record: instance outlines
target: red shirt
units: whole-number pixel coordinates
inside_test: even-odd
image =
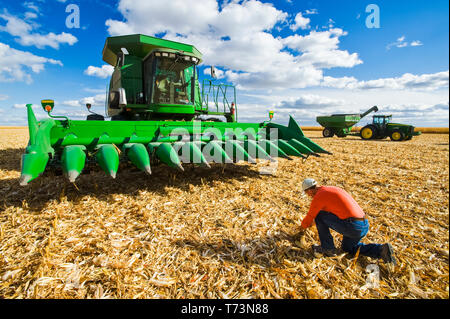
[[[357,218],[362,218],[366,215],[361,208],[353,198],[344,190],[338,187],[330,186],[321,186],[313,198],[310,207],[309,212],[303,220],[301,225],[304,229],[310,227],[317,214],[322,210],[332,213],[341,219],[344,219],[352,217]]]

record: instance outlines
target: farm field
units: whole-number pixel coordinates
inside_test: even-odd
[[[289,161],[281,158],[273,175],[259,173],[267,164],[212,165],[211,169],[187,166],[184,172],[176,172],[163,165],[152,167],[152,177],[130,167],[124,167],[113,180],[100,171],[80,176],[75,185],[70,183],[62,176],[42,176],[25,187],[19,187],[20,159],[28,140],[27,128],[1,128],[0,133],[0,298],[449,298],[449,134],[423,134],[407,142],[377,141],[364,141],[357,137],[323,139],[320,131],[304,131],[307,136],[333,154]],[[339,186],[347,190],[367,213],[371,227],[363,242],[391,243],[396,251],[397,266],[387,265],[380,261],[361,256],[349,258],[344,254],[333,257],[314,256],[310,248],[319,242],[315,227],[310,228],[301,242],[291,242],[290,236],[298,231],[302,219],[308,211],[310,200],[301,194],[301,181],[307,177],[313,177],[321,184]],[[379,286],[368,284],[370,265],[376,265],[379,270]],[[334,232],[337,247],[341,238]]]

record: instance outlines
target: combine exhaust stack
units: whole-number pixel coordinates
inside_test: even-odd
[[[201,60],[201,54],[193,46],[141,35],[108,37],[103,52],[103,60],[115,66],[108,95],[107,112],[112,121],[107,121],[99,114],[89,115],[86,120],[71,120],[66,117],[52,115],[54,104],[52,100],[42,100],[42,106],[50,118],[38,122],[29,103],[27,107],[29,135],[29,143],[22,157],[22,172],[19,185],[26,185],[47,170],[59,166],[70,182],[75,182],[87,163],[95,162],[109,177],[116,178],[120,162],[129,162],[150,176],[154,164],[160,162],[183,172],[183,163],[190,163],[209,168],[211,163],[235,163],[242,160],[253,164],[258,159],[273,161],[278,157],[283,158],[317,156],[321,153],[331,154],[305,136],[296,121],[291,116],[288,127],[267,121],[260,123],[237,123],[237,110],[234,87],[230,85],[215,84],[210,81],[204,82],[200,90],[196,67]],[[217,116],[223,116],[227,122],[216,121]],[[130,54],[125,56],[122,51],[123,46]],[[200,118],[213,114],[211,119]]]

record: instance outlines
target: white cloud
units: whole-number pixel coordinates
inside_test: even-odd
[[[38,26],[34,23],[29,23],[15,16],[5,13],[0,15],[0,19],[6,20],[6,25],[0,25],[0,31],[6,32],[15,37],[17,42],[25,46],[35,46],[38,48],[44,48],[48,46],[58,50],[60,44],[67,44],[72,45],[78,41],[76,37],[69,33],[63,32],[59,34],[56,34],[52,32],[44,34],[33,32]],[[28,16],[26,13],[26,20],[38,16],[28,13]]]
[[[6,100],[10,97],[8,95],[0,94],[0,101]]]
[[[298,97],[294,98],[289,98],[280,102],[274,105],[279,109],[311,109],[336,107],[340,107],[349,103],[344,100],[336,99],[318,95],[310,94],[303,94]]]
[[[41,12],[40,11],[38,7],[32,2],[24,2],[23,5],[24,7],[36,12],[37,13]]]
[[[34,73],[40,73],[44,68],[46,63],[63,66],[62,65],[61,61],[47,58],[35,55],[29,52],[17,50],[12,48],[8,45],[0,42],[0,82],[25,82],[29,85],[32,81],[30,71]]]
[[[351,77],[344,77],[336,78],[329,76],[324,76],[323,81],[321,84],[322,86],[336,88],[340,89],[347,88],[354,88],[353,86],[357,84],[358,82],[357,78]]]
[[[93,107],[98,106],[105,106],[106,96],[105,94],[98,94],[94,96],[85,97],[80,99],[63,101],[61,104],[64,108],[64,106],[75,107],[85,107],[87,103],[91,104]]]
[[[206,0],[201,2],[193,0],[176,0],[165,2],[138,0],[121,0],[118,7],[124,18],[122,21],[110,19],[105,22],[111,36],[135,33],[163,36],[165,39],[194,44],[203,55],[205,65],[214,65],[223,70],[227,80],[231,81],[241,89],[290,87],[297,88],[319,84],[323,76],[322,69],[338,66],[351,67],[362,62],[356,53],[351,54],[338,48],[338,38],[347,34],[338,28],[323,33],[317,32],[311,37],[324,38],[325,45],[320,46],[320,39],[316,39],[318,47],[315,51],[311,45],[304,45],[304,49],[299,47],[295,48],[293,39],[287,40],[280,37],[276,38],[269,32],[275,28],[283,28],[289,26],[287,22],[288,13],[278,10],[271,4],[254,0],[244,1],[226,1],[219,6],[216,0]],[[297,20],[298,27],[307,26],[298,18],[303,17],[300,13]],[[315,14],[317,10],[309,10],[308,14]],[[294,50],[290,52],[284,49],[289,46]]]
[[[25,20],[28,20],[37,18],[37,14],[33,12],[26,12],[25,15]]]
[[[83,91],[91,93],[97,93],[95,94],[105,93],[107,89],[105,88],[84,88]]]
[[[181,34],[196,32],[206,32],[210,24],[214,23],[218,8],[216,1],[212,0],[198,1],[193,1],[175,0],[162,2],[158,1],[134,0],[121,0],[118,7],[119,10],[125,18],[126,22],[119,21],[110,19],[105,22],[108,27],[108,32],[112,35],[126,34],[142,32],[146,34],[155,34],[165,32],[172,30]]]
[[[316,52],[334,50],[338,48],[339,41],[339,37],[348,35],[343,29],[336,28],[325,31],[312,31],[307,35],[303,36],[299,35],[295,35],[287,37],[282,39],[282,43],[288,47],[295,50],[299,52]]]
[[[347,51],[341,50],[338,49],[339,37],[348,35],[346,34],[348,33],[338,28],[334,28],[329,30],[320,32],[316,31],[311,31],[310,34],[304,36],[298,35],[290,36],[281,40],[284,45],[298,52],[303,54],[297,58],[297,62],[302,65],[312,65],[317,68],[352,67],[362,63],[356,52],[351,54]]]
[[[393,47],[402,48],[410,46],[413,47],[419,46],[423,45],[421,41],[417,40],[410,42],[410,43],[405,41],[406,39],[407,38],[403,35],[397,39],[397,41],[390,43],[386,46],[386,49],[389,50]]]
[[[336,78],[325,76],[322,83],[322,86],[338,88],[367,90],[376,89],[403,90],[435,90],[449,87],[449,71],[447,71],[430,74],[415,75],[408,73],[406,73],[399,77],[393,78],[383,78],[366,81],[359,81],[353,77],[348,77]]]
[[[89,66],[84,72],[84,74],[91,76],[99,77],[102,78],[106,78],[112,75],[114,69],[115,68],[109,65],[104,65],[101,67]]]
[[[302,13],[300,11],[295,17],[295,22],[294,24],[290,26],[290,29],[294,31],[298,30],[299,28],[303,30],[308,29],[309,27],[310,19],[308,18],[303,17]]]
[[[13,106],[12,107],[17,109],[21,109],[26,108],[26,103],[20,104],[20,103],[18,104],[13,104]],[[34,109],[38,109],[39,107],[39,105],[33,104],[32,103],[32,108]]]
[[[423,44],[421,41],[417,40],[412,42],[411,41],[410,46],[422,46]]]
[[[318,14],[318,10],[316,9],[308,9],[305,11],[305,15],[309,15]]]

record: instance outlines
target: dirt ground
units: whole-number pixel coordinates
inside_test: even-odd
[[[25,187],[19,187],[20,159],[28,140],[27,129],[0,129],[0,298],[449,298],[449,134],[424,134],[406,142],[364,141],[357,137],[323,139],[320,132],[304,132],[314,141],[334,154],[315,158],[288,160],[280,159],[274,175],[259,174],[265,164],[213,165],[211,169],[187,166],[185,172],[176,172],[163,165],[152,168],[153,173],[150,177],[130,167],[122,168],[115,181],[100,171],[80,176],[74,186],[62,176],[42,176]],[[314,226],[300,242],[291,242],[288,235],[297,232],[311,200],[301,195],[301,181],[307,177],[314,177],[320,184],[340,186],[350,192],[368,215],[371,228],[363,242],[392,243],[398,263],[395,267],[363,256],[350,258],[344,254],[334,257],[315,256],[309,248],[319,240]],[[340,236],[334,232],[336,245],[340,243]]]

